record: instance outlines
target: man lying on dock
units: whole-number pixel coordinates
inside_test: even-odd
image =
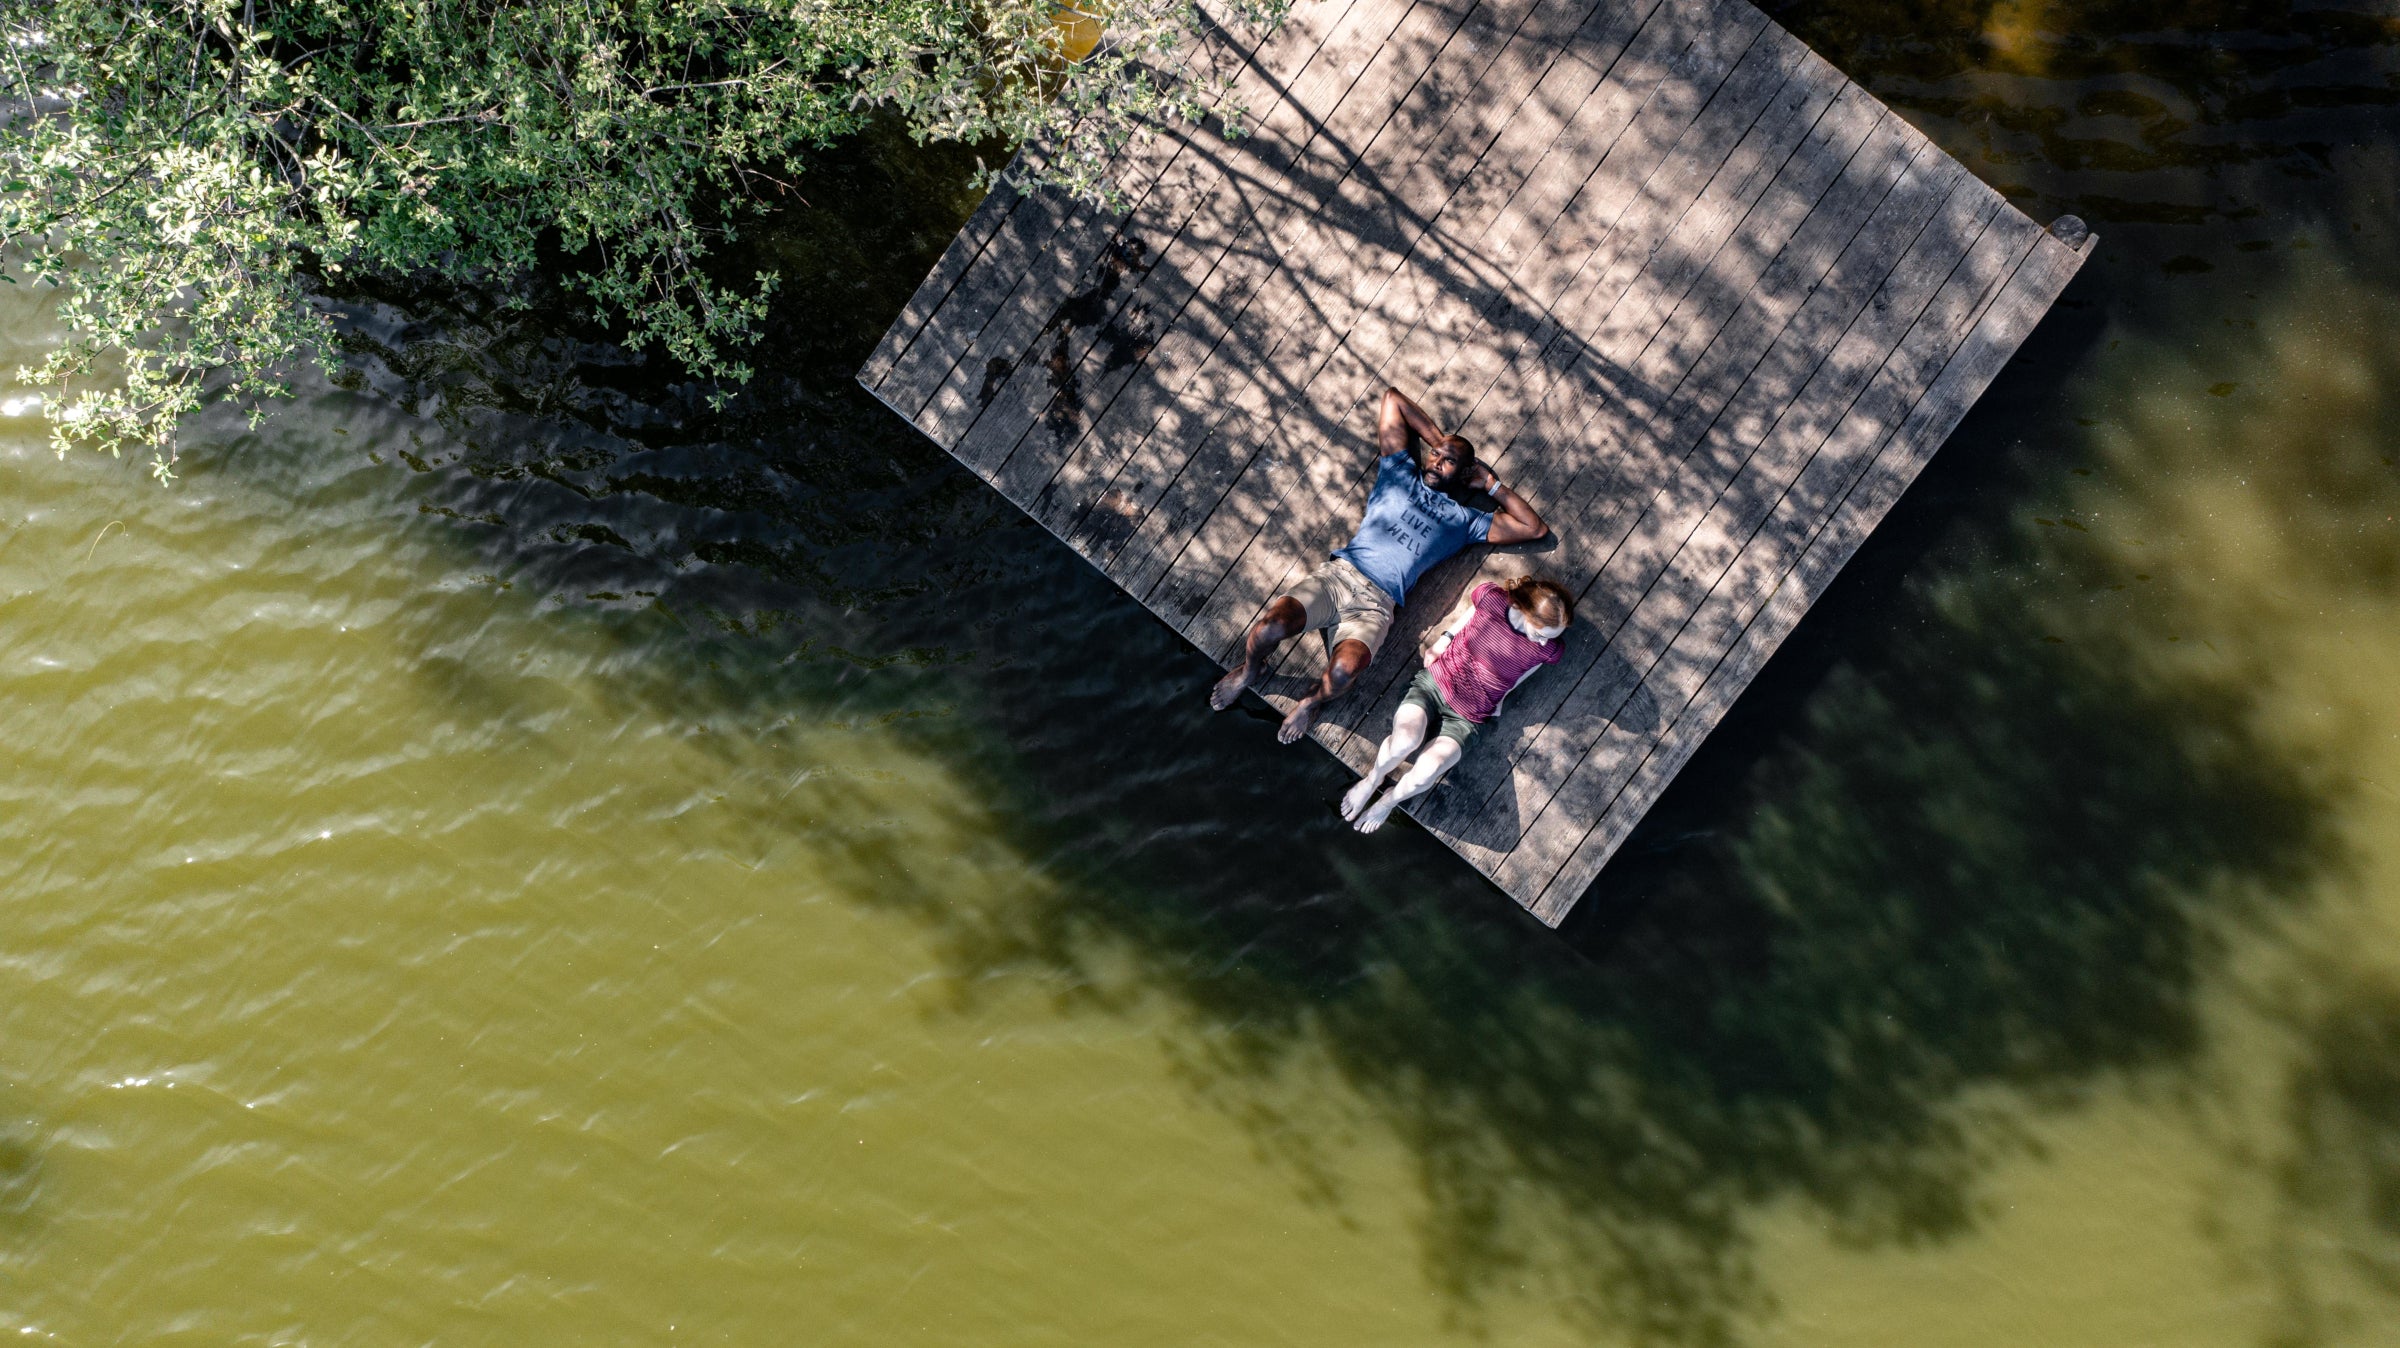
[[[1283,642],[1302,632],[1333,628],[1333,646],[1318,687],[1290,710],[1279,729],[1279,741],[1292,744],[1307,734],[1322,704],[1344,693],[1373,660],[1410,588],[1427,570],[1474,542],[1505,544],[1539,540],[1549,529],[1532,507],[1477,461],[1467,438],[1442,431],[1418,405],[1395,389],[1386,389],[1379,412],[1375,438],[1381,455],[1362,522],[1347,546],[1335,552],[1288,593],[1273,599],[1247,633],[1245,661],[1217,682],[1211,694],[1212,709],[1225,710],[1260,675],[1270,654]],[[1490,495],[1502,507],[1497,514],[1471,508],[1458,498],[1477,491]]]

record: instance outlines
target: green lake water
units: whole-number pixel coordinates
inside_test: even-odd
[[[0,1333],[56,1344],[1407,1344],[2340,1346],[2400,1344],[2400,15],[2387,4],[1875,3],[1780,4],[1772,12],[2040,218],[2073,210],[2104,236],[2084,276],[1555,937],[1413,827],[1359,839],[1332,812],[1344,778],[1325,754],[1276,748],[1263,710],[1208,716],[1202,658],[849,383],[850,373],[969,208],[971,157],[876,136],[827,156],[797,209],[747,247],[792,279],[756,384],[725,412],[546,309],[502,315],[479,295],[356,294],[339,306],[349,360],[254,430],[217,413],[192,428],[183,481],[161,492],[132,464],[51,456],[21,401],[0,422]],[[54,341],[43,294],[0,292],[0,368]]]

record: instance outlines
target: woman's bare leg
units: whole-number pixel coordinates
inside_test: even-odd
[[[1397,709],[1391,733],[1380,743],[1372,769],[1342,798],[1341,813],[1345,820],[1356,820],[1385,778],[1422,745],[1430,720],[1422,707],[1408,702]]]
[[[1463,747],[1453,738],[1436,738],[1399,780],[1355,821],[1355,828],[1362,833],[1371,833],[1380,828],[1399,804],[1431,789],[1463,755]]]

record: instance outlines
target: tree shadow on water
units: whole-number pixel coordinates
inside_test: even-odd
[[[1210,717],[1199,705],[1213,666],[1005,506],[964,513],[978,483],[935,462],[882,487],[839,488],[911,434],[841,413],[811,422],[747,462],[721,422],[683,443],[644,443],[551,480],[459,472],[440,485],[524,571],[583,576],[593,554],[685,585],[680,603],[775,606],[819,673],[794,674],[791,644],[753,622],[750,639],[658,648],[632,695],[702,705],[791,699],[838,711],[964,706],[963,715],[895,722],[890,732],[946,763],[989,804],[990,822],[1048,883],[977,895],[909,883],[903,857],[860,896],[923,924],[964,990],[999,972],[1036,969],[1082,1013],[1161,1003],[1172,1009],[1166,1048],[1196,1092],[1241,1122],[1312,1201],[1348,1210],[1347,1131],[1396,1139],[1422,1190],[1424,1272],[1471,1328],[1488,1296],[1530,1285],[1598,1328],[1644,1343],[1720,1345],[1772,1312],[1747,1225],[1769,1205],[1804,1203],[1848,1242],[1908,1245],[1960,1237],[1978,1223],[1978,1176],[2024,1146],[2023,1106],[2062,1103],[2113,1073],[2175,1063],[2197,1047],[2196,997],[2222,931],[2330,863],[2306,772],[2243,734],[2238,690],[2149,683],[2099,633],[2057,629],[2042,560],[2009,543],[1879,570],[1872,550],[1826,598],[1613,866],[1562,943],[1413,827],[1360,839],[1332,813],[1346,774],[1314,749],[1280,750],[1255,710]],[[750,398],[750,426],[814,402]],[[1843,614],[1871,614],[1875,640],[1854,641]]]
[[[2358,976],[2344,981],[2303,1028],[2304,1055],[2288,1080],[2285,1103],[2294,1146],[2275,1169],[2277,1194],[2271,1274],[2279,1292],[2279,1348],[2373,1337],[2372,1322],[2400,1293],[2400,986]],[[2340,1252],[2333,1260],[2314,1256],[2327,1248]]]
[[[40,1219],[43,1181],[42,1134],[33,1120],[11,1112],[0,1114],[0,1259],[18,1251],[34,1232]],[[11,1092],[0,1088],[0,1109],[8,1109]]]
[[[1084,799],[1066,766],[1107,754],[1059,733],[1018,771],[1020,800],[1049,802],[1034,849],[1077,882],[994,909],[935,895],[910,906],[942,934],[965,976],[1027,962],[1105,986],[1100,969],[1131,958],[1140,995],[1168,997],[1194,1029],[1178,1049],[1200,1088],[1250,1124],[1317,1194],[1338,1203],[1339,1144],[1315,1135],[1326,1068],[1411,1155],[1426,1196],[1425,1269],[1469,1317],[1484,1291],[1535,1277],[1594,1321],[1648,1343],[1721,1343],[1770,1305],[1750,1263],[1743,1218],[1770,1202],[1805,1200],[1850,1242],[1911,1244],[1963,1235],[1977,1222],[1977,1175],[2026,1142],[1986,1086],[2038,1105],[2063,1103],[2109,1074],[2179,1061],[2198,1047],[2197,995],[2224,925],[2297,891],[2331,852],[2304,776],[2239,733],[2239,707],[2141,685],[2100,653],[2049,640],[2025,579],[2000,563],[1907,595],[1920,635],[1816,678],[1796,724],[1729,723],[1726,735],[1767,734],[1770,747],[1706,755],[1604,881],[1571,949],[1534,930],[1427,838],[1355,840],[1322,807],[1343,782],[1329,763],[1278,826],[1190,823],[1213,807],[1205,786]],[[1238,781],[1256,747],[1181,745],[1195,778]],[[1102,852],[1089,838],[1139,839]]]
[[[2238,682],[2166,677],[2074,602],[2095,563],[2015,517],[2028,495],[2008,450],[2021,439],[2074,449],[2057,371],[2095,337],[2088,317],[2049,325],[1910,497],[1936,504],[1869,543],[1629,842],[1558,941],[1540,931],[1424,834],[1356,838],[1329,811],[1347,776],[1320,755],[1277,755],[1263,725],[1194,711],[1210,668],[1145,622],[1138,640],[1067,646],[996,635],[1011,671],[990,715],[1003,743],[982,765],[1021,847],[1064,883],[990,903],[955,894],[889,894],[940,936],[964,987],[1005,968],[1039,967],[1092,1002],[1163,997],[1189,1029],[1170,1046],[1197,1090],[1242,1122],[1318,1202],[1344,1204],[1343,1142],[1324,1100],[1337,1096],[1402,1144],[1423,1187],[1425,1272],[1470,1326],[1498,1289],[1536,1284],[1596,1327],[1646,1343],[1727,1344],[1773,1309],[1748,1234],[1756,1213],[1797,1202],[1851,1245],[1908,1247],[1967,1236],[1983,1218],[1980,1181],[1998,1161],[2033,1148],[2028,1121],[2124,1074],[2190,1063],[2202,1050],[2201,994],[2229,939],[2347,864],[2330,829],[2326,777],[2252,732],[2252,690]],[[1108,600],[1062,579],[1044,617],[1069,626]],[[1111,696],[1104,715],[1058,690]]]
[[[1242,1122],[1317,1203],[1347,1206],[1344,1118],[1397,1139],[1423,1190],[1425,1273],[1472,1327],[1487,1296],[1532,1284],[1595,1326],[1647,1344],[1728,1344],[1773,1309],[1748,1233],[1762,1209],[1803,1203],[1850,1243],[1906,1246],[1960,1237],[1979,1222],[1979,1177],[2028,1145],[2024,1109],[2065,1103],[2113,1074],[2178,1063],[2199,1046],[2197,995],[2226,932],[2339,863],[2308,768],[2248,735],[2239,687],[2157,681],[2104,631],[2061,618],[2053,557],[1987,518],[1965,545],[1887,565],[1893,543],[1870,544],[1659,805],[1559,941],[1413,827],[1360,839],[1331,812],[1346,774],[1315,750],[1278,750],[1254,709],[1213,717],[1199,708],[1213,665],[847,384],[872,324],[809,328],[795,309],[788,358],[719,418],[687,396],[561,356],[551,382],[389,359],[366,382],[395,392],[439,387],[463,457],[434,492],[488,548],[561,590],[654,584],[677,603],[784,613],[825,677],[794,679],[788,650],[767,639],[695,651],[661,646],[637,696],[970,708],[892,729],[977,784],[995,827],[1050,882],[983,896],[894,881],[861,894],[924,925],[967,990],[1001,970],[1040,969],[1083,1010],[1164,1003],[1180,1028],[1165,1045],[1196,1091]],[[1932,489],[2001,433],[1989,414],[1964,429],[1919,490]],[[394,334],[379,349],[400,358],[433,345]],[[542,363],[538,341],[493,359]],[[881,267],[912,278],[922,257]]]

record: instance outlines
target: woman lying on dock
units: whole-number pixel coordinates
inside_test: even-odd
[[[1560,660],[1563,633],[1573,618],[1573,598],[1562,585],[1547,579],[1521,576],[1503,583],[1480,583],[1462,599],[1424,655],[1424,669],[1416,675],[1396,711],[1392,731],[1380,745],[1370,771],[1342,798],[1342,815],[1364,834],[1378,830],[1398,805],[1431,789],[1458,761],[1476,730],[1498,714],[1506,697],[1537,669]],[[1381,782],[1422,745],[1425,751],[1379,800],[1374,795]],[[1426,747],[1427,732],[1438,722],[1435,739]]]

